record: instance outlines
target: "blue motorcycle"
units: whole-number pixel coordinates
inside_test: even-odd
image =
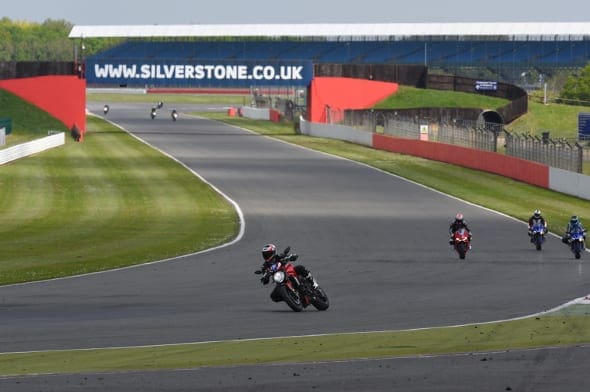
[[[581,259],[581,254],[585,249],[585,234],[583,230],[576,230],[572,232],[569,238],[569,243],[571,251],[574,253],[576,259]]]
[[[532,226],[531,233],[531,241],[535,246],[537,251],[538,250],[542,250],[542,244],[544,243],[545,239],[544,234],[545,236],[545,228],[543,224],[537,223]]]

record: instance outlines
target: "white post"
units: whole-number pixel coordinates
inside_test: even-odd
[[[544,105],[547,105],[547,83],[545,83],[544,86],[544,101],[543,99]]]

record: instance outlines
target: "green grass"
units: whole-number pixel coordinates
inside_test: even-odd
[[[577,139],[578,135],[577,131],[578,127],[578,112],[590,112],[590,108],[581,106],[574,106],[551,103],[547,105],[529,100],[529,112],[517,119],[507,126],[507,130],[523,133],[540,136],[543,131],[550,131],[550,138],[573,138]]]
[[[63,373],[79,373],[113,371],[171,369],[219,366],[228,366],[273,363],[286,363],[374,358],[388,358],[401,356],[480,352],[582,344],[590,341],[590,316],[547,315],[542,317],[532,317],[527,319],[484,324],[414,330],[283,338],[186,344],[116,349],[104,349],[51,351],[11,354],[0,354],[0,375]]]
[[[426,89],[422,89],[406,86],[400,86],[398,92],[377,104],[374,108],[383,109],[389,109],[393,108],[400,109],[431,107],[458,108],[469,108],[496,109],[509,103],[506,99],[490,97],[484,95]]]
[[[69,138],[65,146],[0,167],[0,284],[6,284],[73,275],[104,270],[162,259],[206,249],[231,240],[238,233],[238,217],[232,205],[182,166],[102,120],[88,117],[88,130],[83,143],[76,143]]]

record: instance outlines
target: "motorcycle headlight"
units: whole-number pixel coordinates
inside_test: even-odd
[[[285,273],[282,271],[278,271],[273,274],[273,281],[276,283],[280,283],[284,282],[285,278]]]

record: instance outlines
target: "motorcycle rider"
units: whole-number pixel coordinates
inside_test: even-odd
[[[450,246],[454,244],[454,240],[453,236],[456,231],[462,228],[464,228],[468,233],[468,235],[469,241],[471,244],[472,234],[464,218],[462,213],[457,213],[455,217],[455,219],[451,224],[449,228],[450,237],[449,242]]]
[[[262,249],[262,255],[264,262],[261,268],[263,275],[261,282],[265,285],[269,283],[270,275],[266,273],[271,266],[272,265],[278,262],[285,264],[291,261],[297,260],[298,256],[297,254],[278,254],[276,245],[272,244],[265,244]],[[306,269],[303,265],[295,265],[294,268],[298,275],[303,278],[308,280],[312,285],[315,290],[318,286],[310,271]]]
[[[528,234],[530,238],[531,236],[531,241],[533,241],[532,234],[532,229],[535,224],[539,224],[543,225],[544,229],[544,234],[548,233],[547,232],[547,223],[543,216],[542,215],[540,210],[539,209],[535,209],[532,216],[529,218],[528,223]]]
[[[586,230],[582,224],[580,219],[577,215],[573,215],[570,219],[567,226],[565,231],[565,235],[562,238],[562,242],[566,244],[570,242],[571,235],[575,232],[580,230],[583,234],[584,241],[586,238]]]

